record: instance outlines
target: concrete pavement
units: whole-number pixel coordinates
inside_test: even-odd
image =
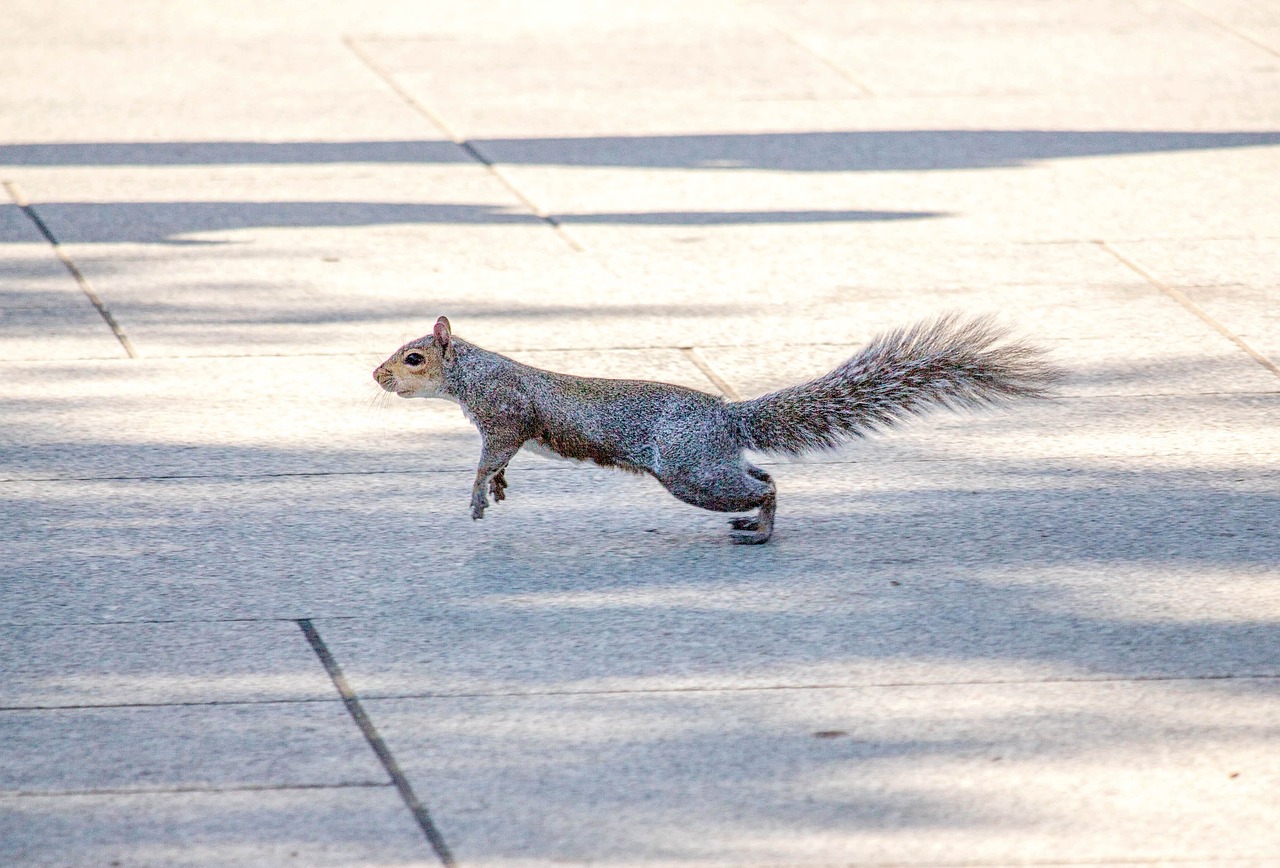
[[[1280,864],[1280,264],[1280,6],[1239,0],[1123,2],[551,2],[1,3],[0,182],[0,863],[18,865],[703,865]],[[723,517],[678,504],[650,480],[521,455],[512,463],[509,499],[473,524],[466,509],[478,438],[453,405],[389,399],[369,378],[375,363],[446,313],[460,336],[535,364],[581,374],[652,378],[745,397],[826,371],[878,330],[951,309],[1000,313],[1072,371],[1059,399],[980,416],[939,416],[835,454],[767,462],[781,489],[777,535],[765,548],[730,547]]]

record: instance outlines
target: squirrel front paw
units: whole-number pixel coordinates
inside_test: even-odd
[[[493,476],[489,483],[489,491],[496,503],[505,499],[505,491],[507,487],[504,471],[500,471]]]

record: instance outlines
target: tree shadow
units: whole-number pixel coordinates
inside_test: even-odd
[[[294,478],[239,477],[9,485],[5,521],[11,537],[0,606],[13,617],[165,619],[311,616],[399,762],[423,794],[447,841],[464,858],[700,858],[782,854],[754,834],[770,829],[782,840],[815,836],[856,849],[877,836],[965,833],[1013,847],[1048,833],[1081,834],[1079,810],[1028,793],[1085,795],[1121,816],[1137,806],[1095,780],[1172,774],[1207,798],[1217,792],[1181,752],[1210,749],[1226,763],[1258,751],[1280,734],[1257,718],[1257,704],[1277,697],[1276,618],[1240,610],[1250,585],[1276,581],[1280,497],[1273,486],[1232,487],[1214,470],[1060,470],[1035,462],[960,477],[886,460],[871,467],[797,468],[779,476],[786,489],[779,536],[769,548],[745,550],[723,544],[721,520],[680,507],[651,486],[591,470],[524,467],[512,475],[512,498],[478,527],[463,514],[470,471]],[[177,762],[149,783],[225,787],[239,777]],[[113,672],[110,635],[73,663],[84,678]],[[131,672],[159,683],[186,675],[180,653]],[[180,724],[195,731],[227,716],[196,706]],[[172,742],[173,731],[133,730],[139,748]],[[856,470],[904,482],[863,491]],[[930,776],[942,772],[985,783],[977,792]],[[250,447],[254,461],[287,465],[289,457]],[[100,776],[129,778],[134,769],[102,761]],[[1276,470],[1264,462],[1238,471],[1262,481]],[[196,448],[183,460],[206,466],[217,450]]]
[[[61,243],[140,243],[183,245],[214,245],[232,243],[224,239],[199,239],[186,236],[254,228],[309,228],[404,225],[541,226],[543,221],[531,214],[498,206],[443,203],[342,202],[303,201],[247,202],[62,202],[40,203],[34,207]],[[906,211],[812,210],[605,212],[555,214],[555,219],[562,224],[684,226],[791,224],[800,223],[846,223],[922,219],[946,216],[938,211]],[[10,243],[30,240],[14,238]]]
[[[654,135],[476,139],[469,143],[495,162],[518,165],[617,167],[730,170],[755,169],[786,171],[919,171],[1013,167],[1044,160],[1145,153],[1163,153],[1280,145],[1280,132],[1221,131],[1029,130],[869,130],[865,131]],[[413,141],[284,142],[167,142],[37,143],[0,146],[0,166],[129,166],[266,164],[410,164],[465,163],[473,160],[459,145],[437,140]]]

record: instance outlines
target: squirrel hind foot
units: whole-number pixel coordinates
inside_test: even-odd
[[[730,539],[733,544],[742,545],[757,545],[767,543],[770,539],[772,534],[771,530],[736,530],[730,533]]]
[[[741,517],[730,520],[730,524],[733,529],[730,535],[731,542],[740,545],[755,545],[767,543],[772,536],[776,503],[776,497],[771,494],[760,507],[758,514],[754,517]]]

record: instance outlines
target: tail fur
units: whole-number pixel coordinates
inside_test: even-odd
[[[836,447],[845,440],[883,429],[936,407],[955,409],[977,408],[1020,397],[1048,397],[1050,387],[1061,378],[1061,371],[1043,358],[1045,351],[1032,345],[1008,340],[1008,330],[989,317],[968,318],[952,313],[877,336],[862,351],[822,378],[728,406],[737,418],[744,444],[754,450],[791,454]]]

